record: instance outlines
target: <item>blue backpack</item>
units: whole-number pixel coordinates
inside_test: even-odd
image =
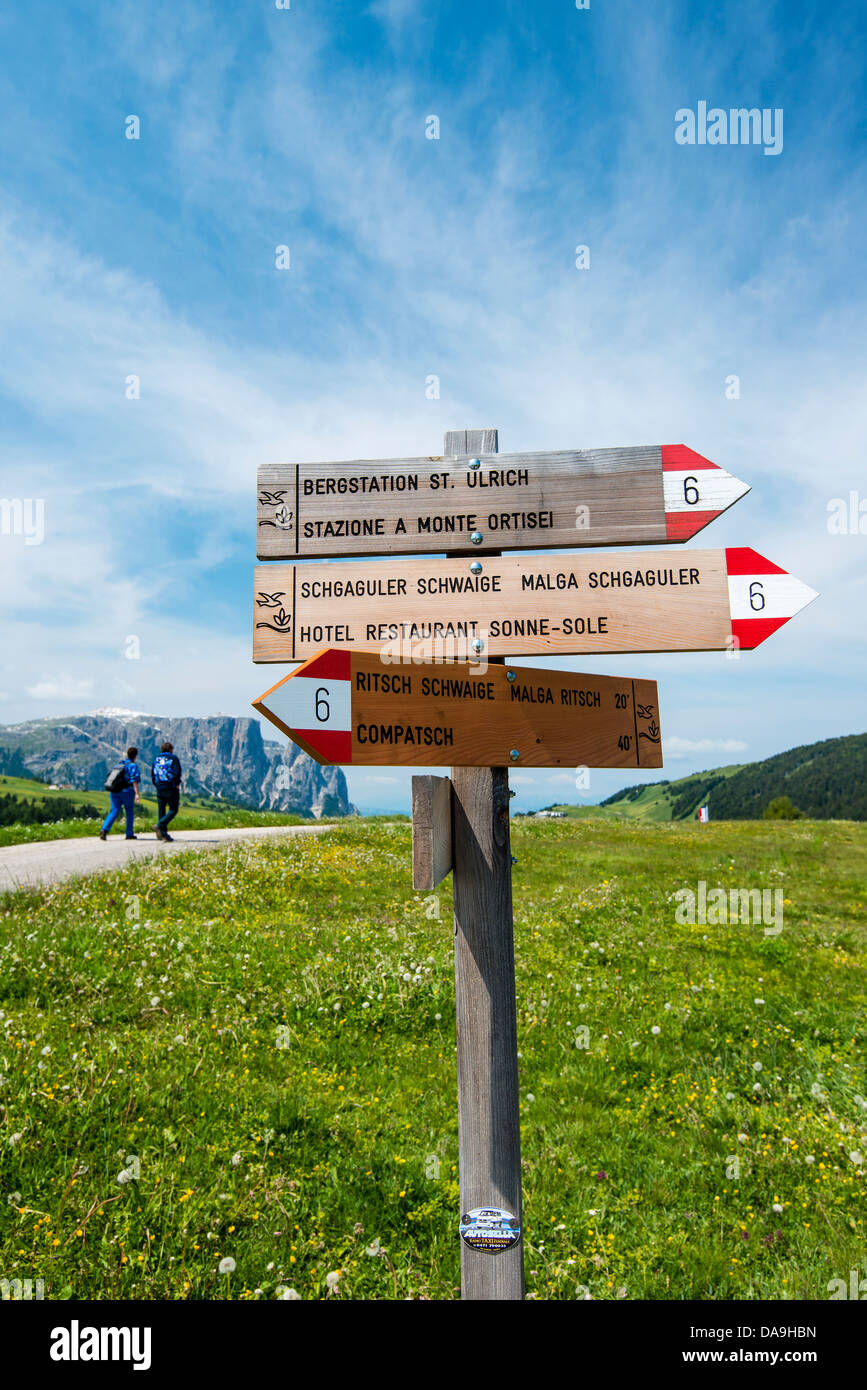
[[[153,778],[156,785],[173,785],[175,780],[175,762],[173,754],[161,753],[155,757],[153,764]]]

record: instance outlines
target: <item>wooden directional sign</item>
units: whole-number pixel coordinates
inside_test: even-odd
[[[816,596],[816,592],[750,548],[680,552],[670,551],[558,556],[545,555],[323,564],[256,566],[253,661],[264,663],[306,659],[328,644],[386,653],[396,660],[469,660],[500,655],[719,650],[732,647],[755,648]]]
[[[252,703],[256,709],[319,762],[353,765],[586,767],[659,768],[662,764],[657,685],[653,681],[491,665],[483,674],[471,665],[386,664],[375,654],[331,649],[319,653]]]
[[[591,450],[455,456],[269,465],[258,470],[257,554],[261,559],[323,558],[331,556],[469,551],[649,544],[688,540],[749,490],[747,485],[683,444]]]

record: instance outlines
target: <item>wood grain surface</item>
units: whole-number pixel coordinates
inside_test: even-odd
[[[430,775],[417,775],[412,777],[412,825],[413,887],[418,891],[433,891],[452,869],[452,835],[451,784],[449,778]]]
[[[481,654],[495,655],[721,650],[730,644],[732,629],[725,550],[664,551],[657,552],[480,557],[481,573],[473,574],[469,557],[296,565],[257,565],[255,572],[253,660],[261,663],[303,660],[327,645],[381,652],[396,660],[473,660],[473,641],[481,642]]]
[[[254,708],[319,762],[345,765],[566,767],[661,768],[662,764],[657,682],[491,663],[485,670],[467,664],[445,665],[384,664],[378,654],[328,649],[305,663],[254,701]]]
[[[522,1224],[522,1196],[510,832],[510,797],[507,768],[452,767],[453,879],[460,1197],[462,1214],[482,1205],[506,1209]],[[462,1298],[469,1301],[524,1300],[523,1236],[513,1248],[494,1254],[472,1250],[461,1243]],[[481,434],[447,432],[443,451],[448,456],[463,448],[480,451],[485,440]],[[494,430],[490,446],[496,452],[499,438]]]

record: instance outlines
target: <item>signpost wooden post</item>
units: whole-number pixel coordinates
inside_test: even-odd
[[[451,767],[453,832],[453,881],[460,1197],[463,1226],[469,1214],[484,1210],[501,1211],[523,1227],[516,1007],[510,837],[510,798],[507,766]],[[523,1239],[518,1239],[511,1247],[495,1253],[461,1244],[462,1295],[465,1300],[522,1300],[524,1295]],[[473,432],[445,434],[444,455],[498,451],[496,430],[492,440],[481,439]]]
[[[753,550],[502,556],[503,548],[557,548],[687,540],[749,489],[685,445],[499,456],[497,430],[449,432],[440,458],[271,466],[258,474],[257,554],[268,561],[340,557],[341,563],[270,563],[255,570],[254,662],[305,662],[253,702],[260,712],[320,762],[360,765],[450,766],[450,776],[413,778],[413,883],[431,892],[451,870],[453,879],[463,1298],[470,1300],[520,1300],[524,1294],[520,1136],[508,766],[661,767],[661,740],[656,682],[502,666],[514,654],[714,650],[757,646],[816,596],[813,590]],[[386,562],[343,562],[346,554],[410,556]],[[434,549],[451,555],[418,559]]]

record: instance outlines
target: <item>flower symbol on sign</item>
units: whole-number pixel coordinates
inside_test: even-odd
[[[649,704],[641,705],[636,706],[638,717],[649,722],[646,730],[642,729],[639,734],[639,738],[645,738],[649,741],[656,744],[660,743],[660,727],[656,719],[654,706]]]
[[[291,630],[291,614],[287,613],[281,601],[286,595],[282,592],[270,594],[261,591],[257,594],[256,601],[257,606],[276,610],[272,615],[272,621],[261,621],[256,623],[256,628],[267,628],[284,634]]]
[[[278,526],[284,529],[292,529],[294,513],[287,509],[285,502],[285,489],[270,491],[260,489],[258,500],[260,507],[275,506],[274,518],[262,518],[258,521],[259,526]]]

